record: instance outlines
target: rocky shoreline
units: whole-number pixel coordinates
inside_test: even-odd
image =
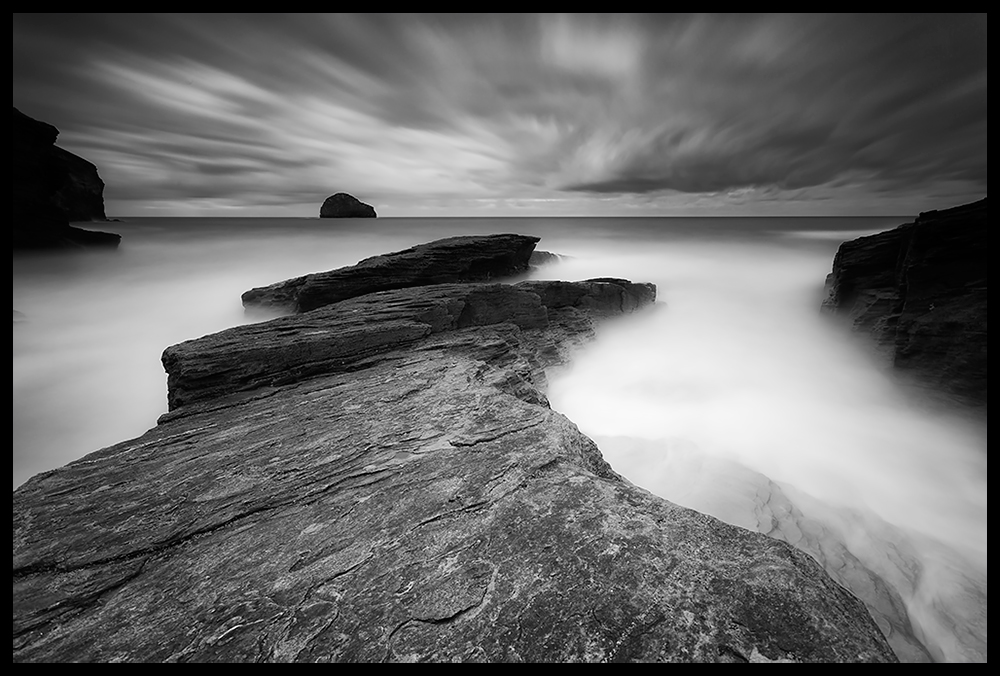
[[[949,396],[959,403],[985,409],[987,402],[987,281],[988,275],[987,198],[977,202],[948,209],[922,213],[915,220],[888,231],[846,242],[839,249],[826,282],[827,297],[822,307],[829,312],[845,318],[854,330],[868,334],[879,357],[899,372],[911,375],[929,394]]]
[[[781,542],[659,499],[616,475],[577,427],[547,405],[544,371],[562,362],[605,319],[652,308],[656,289],[620,279],[496,284],[527,264],[535,242],[513,264],[490,249],[488,236],[474,258],[480,279],[371,290],[268,322],[240,327],[166,349],[170,411],[147,433],[32,479],[14,493],[14,660],[25,661],[895,661],[894,655],[862,604],[828,577],[810,557]]]

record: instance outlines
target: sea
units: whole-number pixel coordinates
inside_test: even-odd
[[[930,396],[891,372],[866,340],[820,310],[826,278],[839,243],[913,220],[903,216],[860,218],[397,218],[322,220],[315,218],[127,218],[97,227],[122,234],[118,250],[17,254],[13,259],[13,487],[103,447],[139,436],[166,410],[166,380],[159,357],[166,346],[266,317],[244,313],[241,292],[292,277],[353,264],[362,259],[451,235],[513,233],[541,236],[537,248],[560,255],[557,261],[530,271],[529,278],[577,280],[614,276],[658,285],[655,307],[602,325],[594,341],[578,350],[571,363],[548,374],[551,408],[564,414],[595,440],[616,472],[651,492],[740,526],[785,540],[811,554],[841,583],[863,599],[903,661],[986,661],[987,458],[985,420]]]

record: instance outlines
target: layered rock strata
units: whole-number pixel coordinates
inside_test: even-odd
[[[898,370],[912,374],[929,387],[946,393],[966,403],[985,407],[987,399],[987,204],[986,200],[946,210],[923,213],[915,220],[895,229],[843,243],[835,257],[832,273],[827,277],[827,297],[823,308],[847,318],[855,329],[869,333],[882,356]]]
[[[327,198],[321,207],[320,218],[376,218],[375,209],[370,205],[366,204],[346,193],[337,193]]]
[[[534,247],[540,238],[513,234],[453,237],[366,259],[353,266],[307,275],[245,292],[242,297],[243,305],[249,309],[260,307],[305,312],[366,293],[434,284],[486,281],[513,276],[527,271]]]
[[[92,163],[54,145],[59,132],[54,126],[28,117],[15,108],[13,112],[13,199],[14,203],[12,227],[13,249],[66,248],[93,246],[118,246],[120,235],[86,230],[69,226],[70,221],[106,221],[103,200],[104,184]]]
[[[305,313],[176,345],[165,352],[172,410],[148,433],[28,481],[14,495],[14,661],[100,660],[105,661],[894,661],[894,656],[861,603],[829,578],[811,558],[786,544],[666,502],[627,482],[610,469],[591,440],[546,404],[543,373],[602,320],[651,305],[656,289],[619,280],[418,287],[371,294]]]
[[[236,392],[293,383],[319,375],[352,370],[387,351],[409,348],[431,335],[474,326],[508,324],[520,329],[550,329],[550,312],[560,323],[551,327],[554,333],[564,325],[572,327],[571,331],[561,330],[555,344],[588,331],[591,316],[628,313],[652,302],[656,294],[652,285],[635,284],[622,280],[593,280],[585,282],[525,282],[514,286],[498,284],[444,284],[368,294],[302,314],[286,316],[266,323],[241,326],[171,347],[163,353],[163,363],[168,376],[168,402],[170,409]]]

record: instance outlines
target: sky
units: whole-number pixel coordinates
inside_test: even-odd
[[[987,136],[986,15],[43,15],[13,15],[14,107],[61,130],[58,145],[95,163],[104,181],[107,213],[113,216],[316,216],[326,196],[345,191],[374,206],[381,216],[550,216],[908,215],[969,202],[986,196]]]

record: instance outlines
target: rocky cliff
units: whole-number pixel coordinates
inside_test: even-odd
[[[596,446],[545,400],[545,373],[605,319],[649,307],[656,296],[653,286],[605,278],[587,281],[427,285],[366,294],[307,312],[182,343],[164,351],[171,410],[148,433],[31,480],[14,493],[14,661],[110,660],[141,661],[894,661],[893,654],[860,602],[830,579],[811,558],[786,544],[664,501],[622,479],[606,464]]]
[[[344,193],[337,193],[327,198],[321,207],[320,218],[376,218],[376,213],[373,207],[360,201],[351,195]]]
[[[832,273],[827,278],[827,297],[823,308],[849,319],[855,329],[870,333],[878,350],[896,369],[911,374],[929,387],[946,393],[966,403],[985,407],[987,399],[987,200],[968,205],[920,214],[916,220],[885,232],[843,243],[835,257]]]
[[[106,221],[103,202],[103,183],[92,163],[54,145],[59,132],[54,126],[30,118],[14,108],[13,113],[13,197],[14,205],[12,227],[14,249],[37,248],[68,248],[84,246],[118,246],[120,235],[85,230],[70,226],[69,221]]]

